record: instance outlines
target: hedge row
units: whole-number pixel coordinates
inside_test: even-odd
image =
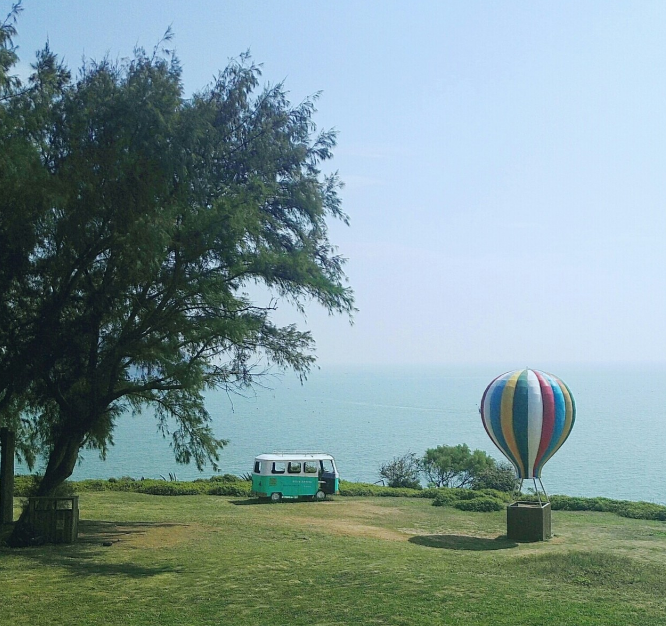
[[[113,478],[106,480],[91,479],[75,482],[67,482],[62,485],[59,495],[90,492],[109,491],[131,492],[167,496],[190,495],[213,495],[237,497],[250,497],[251,483],[240,477],[226,474],[206,479],[198,479],[191,482],[148,479],[137,480],[129,477]],[[433,506],[449,506],[467,511],[501,511],[512,498],[511,494],[490,489],[477,491],[469,489],[451,488],[434,488],[420,489],[394,488],[365,483],[355,483],[342,480],[340,484],[340,496],[382,497],[408,497],[433,499]],[[552,510],[611,512],[623,517],[649,520],[666,521],[666,506],[645,502],[636,502],[599,497],[590,498],[555,495],[550,498]],[[39,478],[33,475],[20,475],[15,477],[15,496],[26,497],[33,493]],[[519,499],[536,501],[536,496],[522,494]]]
[[[78,493],[108,491],[129,492],[168,496],[191,495],[250,496],[251,483],[238,477],[230,475],[212,477],[211,479],[198,479],[191,482],[148,479],[137,480],[127,477],[118,479],[112,478],[108,480],[92,479],[75,482],[67,482],[62,485],[58,495],[68,495],[74,492]],[[16,476],[15,481],[15,497],[26,497],[33,493],[36,486],[38,478],[34,476]]]
[[[550,500],[552,510],[585,511],[612,512],[622,517],[629,518],[662,521],[666,521],[666,506],[653,503],[639,501],[639,502],[612,499],[601,497],[590,498],[553,495]],[[528,496],[523,499],[536,501],[535,496]]]

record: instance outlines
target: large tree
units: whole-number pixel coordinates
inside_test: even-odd
[[[335,132],[318,132],[313,122],[314,98],[292,106],[282,84],[259,88],[260,70],[246,54],[229,64],[211,85],[186,99],[178,60],[161,45],[151,55],[138,48],[127,62],[86,62],[75,80],[47,45],[37,56],[30,79],[24,86],[10,76],[16,57],[11,16],[0,30],[0,397],[0,421],[18,430],[17,446],[29,460],[38,452],[48,460],[38,494],[48,495],[71,474],[82,447],[96,449],[105,455],[117,418],[150,405],[165,433],[169,428],[177,461],[215,464],[224,442],[214,436],[202,396],[206,389],[252,385],[256,363],[287,367],[305,375],[314,362],[312,336],[293,325],[276,325],[273,314],[279,301],[288,301],[299,310],[314,302],[332,313],[352,314],[354,297],[344,278],[343,261],[328,239],[327,218],[348,219],[341,210],[337,175],[322,175],[319,164],[331,158]]]

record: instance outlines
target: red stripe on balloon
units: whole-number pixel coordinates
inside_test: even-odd
[[[555,404],[553,391],[549,383],[539,372],[534,371],[539,381],[541,392],[543,408],[543,419],[541,437],[540,443],[534,465],[534,471],[538,467],[551,441],[553,435],[555,423]]]

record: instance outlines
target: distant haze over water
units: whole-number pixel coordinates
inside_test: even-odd
[[[231,441],[221,454],[221,472],[236,474],[250,473],[254,456],[265,452],[302,449],[331,452],[336,458],[343,478],[355,481],[377,482],[379,465],[411,451],[421,455],[427,448],[464,443],[504,460],[484,430],[478,410],[484,389],[496,375],[521,366],[510,364],[506,368],[491,366],[326,367],[312,373],[303,386],[293,374],[270,377],[263,382],[271,388],[259,389],[245,397],[218,392],[209,394],[207,406],[214,420],[216,435]],[[574,395],[577,408],[576,422],[569,439],[543,469],[542,480],[548,493],[666,502],[666,366],[560,366],[549,368],[537,363],[529,366],[549,371],[565,381]],[[114,436],[115,444],[104,463],[94,451],[83,451],[84,459],[74,472],[73,480],[127,476],[158,478],[172,473],[182,480],[211,476],[211,469],[201,474],[192,466],[177,466],[167,442],[157,434],[155,421],[148,410],[140,416],[120,418]]]

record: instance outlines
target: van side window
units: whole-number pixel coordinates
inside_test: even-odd
[[[301,472],[301,463],[299,462],[289,462],[287,471],[291,474],[300,474]]]
[[[274,474],[284,474],[286,470],[286,464],[283,462],[275,462],[273,463],[272,472]]]
[[[305,461],[304,466],[304,472],[308,474],[316,474],[318,471],[317,463],[314,461]]]
[[[259,461],[255,461],[254,468],[254,473],[260,473],[261,468],[261,464]]]
[[[322,472],[327,473],[333,473],[333,464],[331,460],[322,460],[321,462],[320,460]]]

